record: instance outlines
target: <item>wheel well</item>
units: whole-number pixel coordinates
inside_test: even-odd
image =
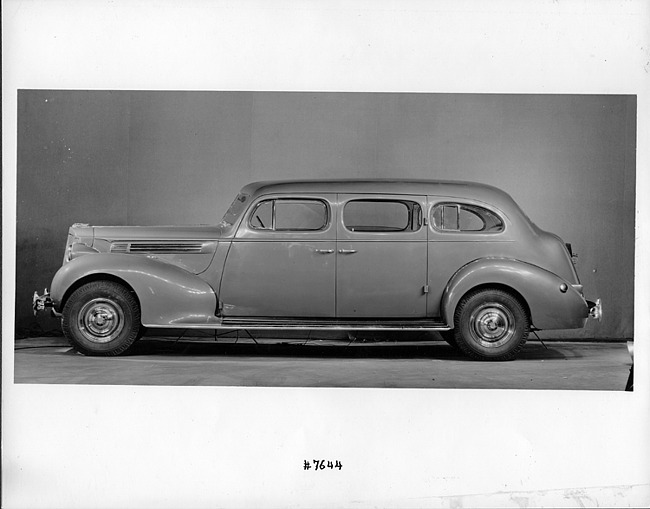
[[[530,308],[525,298],[516,290],[509,286],[503,284],[495,283],[486,283],[474,287],[467,291],[458,301],[456,307],[457,309],[458,305],[467,295],[476,291],[494,289],[500,290],[506,292],[510,294],[519,301],[524,308],[529,320],[531,320],[531,313]],[[454,313],[456,311],[454,308]]]
[[[131,286],[123,279],[111,274],[97,273],[99,274],[91,274],[77,280],[69,287],[65,293],[59,306],[59,311],[61,312],[72,293],[82,286],[88,283],[98,281],[112,281],[125,287],[135,298],[139,308],[141,309],[140,301],[137,294]]]

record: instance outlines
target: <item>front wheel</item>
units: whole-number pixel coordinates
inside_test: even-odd
[[[526,309],[518,299],[506,291],[495,289],[484,289],[472,292],[461,299],[454,316],[456,333],[455,337],[458,348],[470,357],[479,360],[505,361],[514,359],[525,343],[528,337],[530,322]]]
[[[140,337],[140,310],[137,300],[133,294],[121,284],[111,281],[95,281],[86,284],[76,289],[67,301],[63,309],[62,328],[65,335],[76,350],[86,355],[116,356],[124,352]]]

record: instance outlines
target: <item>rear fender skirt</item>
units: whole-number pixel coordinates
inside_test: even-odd
[[[492,286],[506,289],[510,288],[522,296],[530,311],[532,324],[539,329],[572,329],[584,327],[590,310],[583,296],[569,282],[554,274],[537,266],[513,259],[483,258],[468,263],[453,275],[445,289],[441,304],[441,310],[444,320],[451,325],[456,307],[463,296],[475,288]]]
[[[216,322],[217,297],[211,286],[197,276],[177,266],[157,259],[127,254],[101,253],[82,256],[67,263],[56,274],[52,282],[51,297],[56,309],[60,310],[63,299],[67,292],[77,281],[91,277],[98,280],[103,274],[121,279],[134,290],[140,303],[142,324],[146,326],[180,326],[185,323],[210,325]]]

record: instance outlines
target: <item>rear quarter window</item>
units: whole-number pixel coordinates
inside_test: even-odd
[[[439,203],[433,209],[431,215],[431,222],[435,230],[443,232],[493,233],[498,233],[504,231],[504,222],[499,215],[485,208],[475,205],[456,203]]]

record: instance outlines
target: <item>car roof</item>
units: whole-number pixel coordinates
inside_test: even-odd
[[[243,187],[242,192],[250,195],[254,198],[267,194],[284,193],[338,193],[361,194],[395,194],[440,196],[476,200],[491,204],[497,207],[508,209],[516,205],[510,196],[505,192],[495,187],[480,183],[464,181],[417,179],[345,179],[325,180],[285,180],[253,182]]]

